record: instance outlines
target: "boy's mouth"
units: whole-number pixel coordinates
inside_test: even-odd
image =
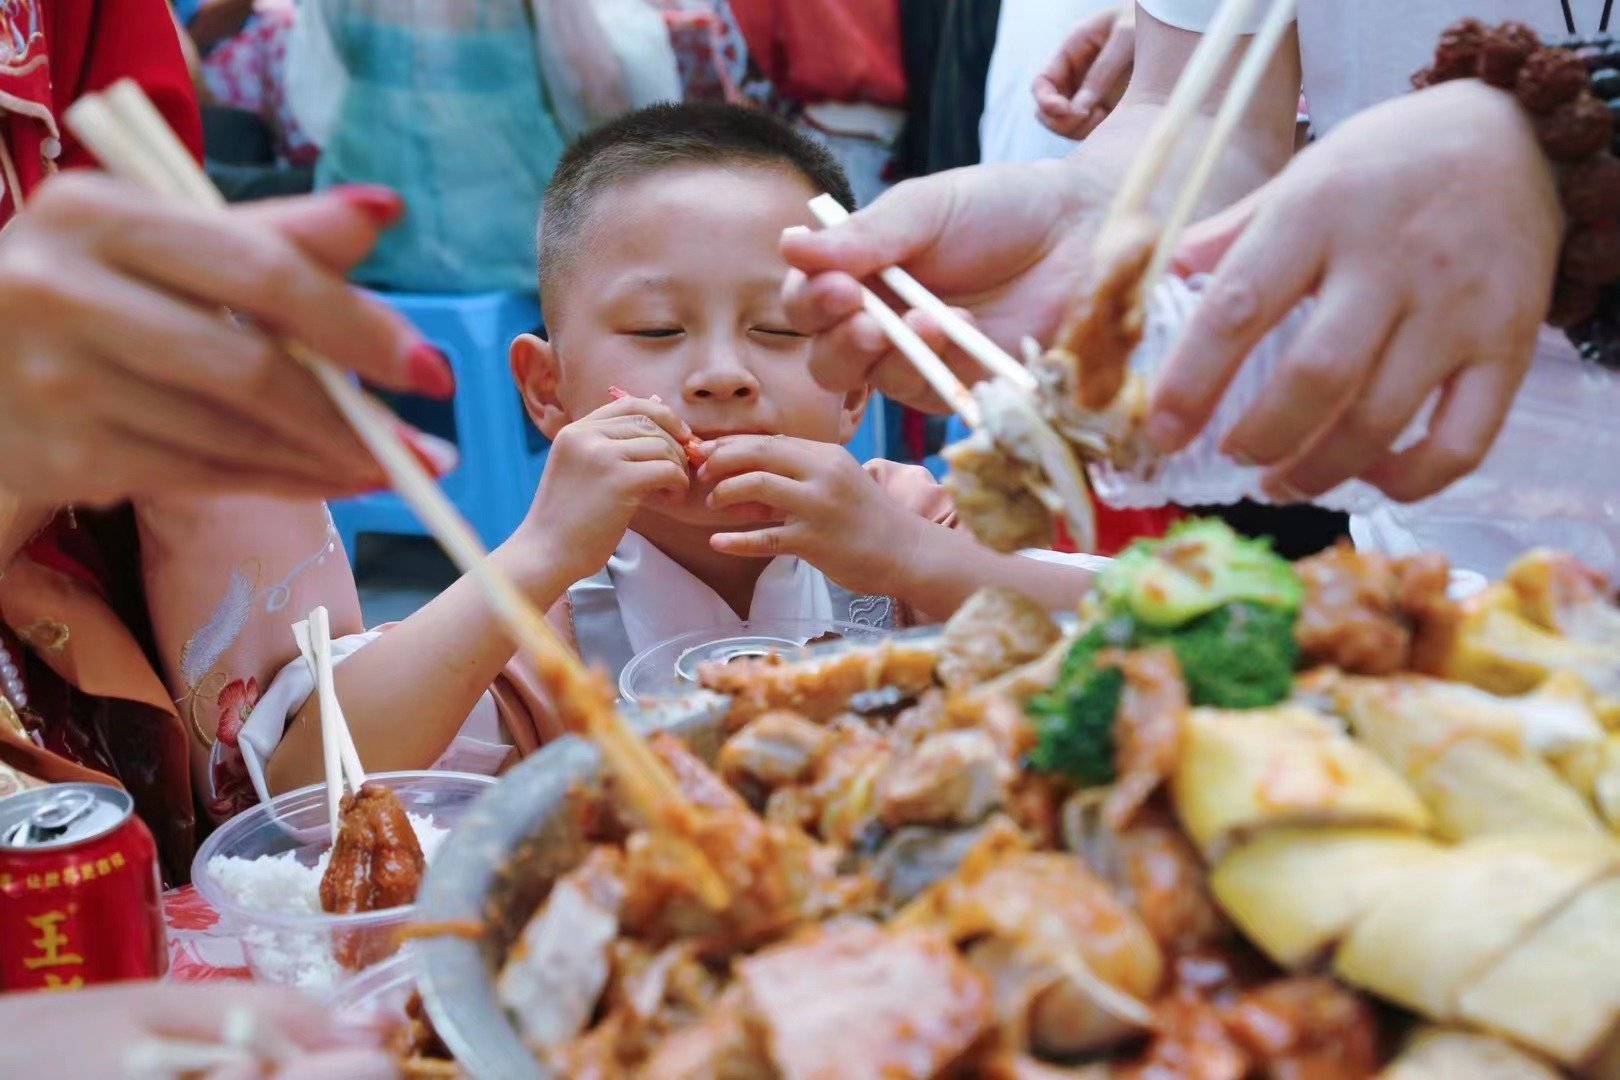
[[[728,437],[747,436],[767,436],[775,433],[759,427],[727,428],[701,428],[693,427],[694,436],[700,442],[708,442]]]

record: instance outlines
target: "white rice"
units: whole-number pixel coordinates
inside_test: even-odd
[[[219,855],[209,860],[208,870],[230,901],[242,908],[281,915],[323,916],[318,889],[331,855],[328,847],[312,865],[299,861],[299,852],[290,851],[254,859]],[[332,935],[326,930],[300,932],[250,924],[241,937],[254,974],[268,981],[295,986],[309,993],[322,994],[349,974],[332,955]],[[430,818],[407,814],[426,860],[430,863],[450,830],[435,825]]]

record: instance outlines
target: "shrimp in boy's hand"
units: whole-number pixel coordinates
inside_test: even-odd
[[[706,459],[699,440],[695,436],[683,442],[683,447],[689,466],[694,470],[702,467]],[[618,401],[633,396],[618,386],[614,385],[609,387],[609,392],[614,401]],[[655,394],[648,399],[656,403],[662,403],[661,397]]]

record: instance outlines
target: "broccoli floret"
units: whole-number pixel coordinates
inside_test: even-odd
[[[1077,680],[1060,691],[1056,690],[1031,702],[1027,710],[1037,726],[1038,742],[1029,757],[1029,764],[1039,770],[1064,774],[1084,785],[1097,785],[1111,782],[1115,776],[1114,755],[1114,724],[1124,685],[1124,673],[1117,667],[1097,668],[1093,666]]]
[[[1234,709],[1263,708],[1284,700],[1290,692],[1298,650],[1293,631],[1298,612],[1240,602],[1225,605],[1172,631],[1138,625],[1134,644],[1139,647],[1159,643],[1167,645],[1176,654],[1192,705]]]
[[[1303,587],[1291,564],[1271,551],[1268,541],[1243,539],[1218,519],[1198,519],[1176,526],[1163,540],[1139,541],[1127,548],[1099,577],[1097,588],[1105,613],[1127,612],[1142,624],[1157,627],[1177,627],[1235,601],[1249,602],[1265,607],[1297,611],[1303,600]]]
[[[1083,784],[1104,784],[1115,778],[1113,726],[1125,684],[1122,670],[1097,665],[1097,655],[1108,649],[1128,650],[1163,644],[1176,654],[1192,705],[1234,709],[1268,707],[1288,697],[1298,652],[1293,630],[1303,599],[1303,587],[1289,562],[1272,553],[1267,542],[1242,539],[1221,521],[1199,520],[1178,527],[1164,540],[1133,543],[1099,578],[1096,614],[1100,620],[1075,641],[1051,690],[1026,706],[1039,738],[1028,762],[1033,768],[1064,774]]]

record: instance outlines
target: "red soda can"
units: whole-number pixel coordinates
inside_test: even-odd
[[[148,829],[133,812],[133,801],[127,793],[109,786],[87,783],[60,783],[19,793],[0,800],[0,991],[72,989],[111,982],[159,977],[167,971],[168,957],[155,843]]]

